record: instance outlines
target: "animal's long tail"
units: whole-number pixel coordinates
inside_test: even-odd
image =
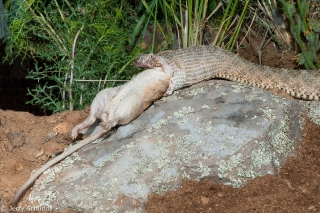
[[[79,142],[65,151],[63,153],[52,159],[45,164],[39,169],[31,175],[29,179],[24,183],[16,193],[14,197],[11,201],[10,204],[11,206],[15,206],[19,201],[22,196],[26,191],[35,181],[42,173],[55,164],[59,162],[70,155],[75,152],[79,149],[93,141],[99,138],[108,132],[110,130],[102,129],[93,135]]]

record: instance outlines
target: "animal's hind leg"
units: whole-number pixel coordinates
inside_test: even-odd
[[[118,124],[119,119],[118,118],[122,115],[118,115],[115,117],[114,113],[116,112],[112,111],[114,112],[110,112],[113,114],[113,116],[110,116],[110,113],[109,111],[105,111],[103,115],[102,117],[101,115],[101,122],[99,124],[103,129],[108,130],[108,131],[114,127]]]
[[[78,135],[78,133],[82,131],[84,129],[90,126],[96,121],[96,117],[95,115],[90,113],[90,114],[86,119],[86,120],[76,126],[72,129],[72,133],[71,135],[72,139],[75,139]]]

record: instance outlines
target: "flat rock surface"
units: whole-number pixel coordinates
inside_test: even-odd
[[[116,131],[107,138],[97,143],[83,148],[77,153],[48,170],[36,183],[29,197],[29,201],[36,201],[42,205],[50,205],[61,210],[68,207],[80,211],[104,212],[108,211],[121,212],[132,211],[143,212],[149,194],[154,193],[161,194],[180,187],[183,179],[200,180],[207,179],[236,187],[242,186],[251,178],[268,174],[278,174],[281,164],[292,151],[297,140],[301,138],[300,123],[302,119],[299,114],[302,110],[298,100],[281,98],[263,90],[227,81],[210,80],[176,92],[171,96],[159,100],[139,117],[128,125],[119,127]]]

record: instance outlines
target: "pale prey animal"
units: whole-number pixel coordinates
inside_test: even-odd
[[[75,139],[80,131],[92,125],[97,119],[101,120],[100,125],[104,128],[85,139],[80,141],[75,145],[67,149],[61,154],[49,161],[36,171],[30,177],[17,192],[11,202],[11,205],[16,205],[25,192],[44,171],[73,153],[82,147],[99,138],[108,132],[109,130],[117,125],[123,125],[127,124],[136,118],[155,101],[161,98],[168,89],[171,73],[164,72],[162,68],[157,67],[157,68],[146,70],[140,73],[127,83],[118,87],[105,89],[99,92],[94,99],[91,105],[90,114],[85,121],[73,128],[72,133],[72,138]]]

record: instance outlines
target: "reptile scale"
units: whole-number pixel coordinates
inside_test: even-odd
[[[133,63],[137,66],[150,68],[161,67],[168,72],[173,73],[170,81],[170,85],[165,95],[171,95],[173,91],[184,87],[198,83],[204,80],[215,78],[221,78],[254,86],[266,89],[274,89],[283,91],[295,98],[307,100],[320,100],[320,70],[294,70],[274,68],[255,64],[248,61],[229,51],[213,46],[204,45],[202,46],[196,46],[183,49],[171,50],[163,51],[157,54],[143,54],[138,56]]]

